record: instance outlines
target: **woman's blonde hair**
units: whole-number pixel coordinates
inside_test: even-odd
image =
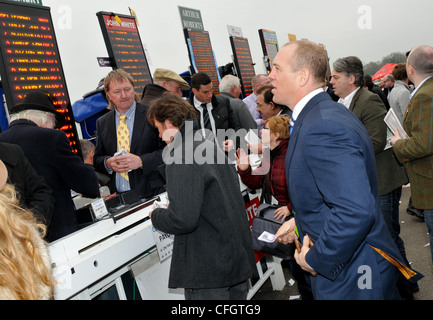
[[[14,186],[6,184],[0,192],[0,299],[25,300],[29,300],[52,299],[54,282],[52,276],[50,263],[46,244],[43,240],[46,230],[45,226],[38,223],[31,212],[20,207]]]
[[[279,141],[284,140],[288,140],[290,136],[290,129],[289,127],[290,123],[290,119],[291,118],[286,115],[281,115],[274,117],[270,118],[267,122],[268,126],[273,133],[279,133]]]

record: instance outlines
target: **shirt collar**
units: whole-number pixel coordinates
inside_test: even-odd
[[[325,91],[323,89],[322,87],[311,92],[301,99],[297,104],[293,110],[292,117],[292,118],[296,120],[308,102],[317,95]]]
[[[344,98],[340,98],[338,102],[342,104],[347,108],[349,108],[353,99],[353,98],[358,91],[359,89],[360,91],[361,87],[356,88],[354,91]]]
[[[433,76],[429,76],[431,77],[428,77],[421,82],[419,86],[415,88],[415,89],[410,96],[410,99],[412,99],[412,98],[421,86],[428,80],[433,77]]]
[[[134,101],[132,105],[126,113],[123,114],[126,116],[126,119],[130,119],[132,115],[136,114],[135,113],[136,107],[136,101]],[[115,110],[116,116],[117,118],[123,113],[120,113],[117,109],[116,107]]]
[[[193,99],[195,108],[199,110],[201,110],[203,102],[200,102],[194,95]],[[206,103],[206,105],[207,107],[212,106],[212,103]]]

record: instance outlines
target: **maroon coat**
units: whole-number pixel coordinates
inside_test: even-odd
[[[251,189],[258,189],[262,188],[266,178],[266,181],[270,192],[279,203],[279,205],[290,207],[290,199],[286,180],[285,161],[289,141],[285,140],[280,142],[279,146],[271,151],[271,163],[269,172],[263,174],[259,174],[263,166],[263,162],[259,168],[255,170],[253,175],[251,165],[247,170],[243,171],[238,168],[238,171],[242,181],[245,185]],[[262,160],[266,162],[266,159]]]

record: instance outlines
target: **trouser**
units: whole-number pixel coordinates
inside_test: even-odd
[[[410,265],[407,259],[404,242],[400,236],[399,206],[400,201],[402,193],[402,187],[400,187],[387,194],[379,196],[382,214],[384,218],[385,222],[396,245],[400,252],[402,257],[408,266]],[[418,285],[416,281],[410,280],[406,280],[400,273],[398,284],[399,291],[402,298],[410,300],[413,299],[412,292],[418,290]]]
[[[381,209],[384,219],[389,231],[401,254],[406,263],[408,263],[406,256],[405,248],[404,243],[400,236],[399,206],[400,201],[402,193],[402,187],[401,187],[394,190],[387,194],[379,196],[380,200]]]
[[[433,209],[425,209],[424,212],[424,217],[427,228],[429,233],[430,245],[431,254],[432,256],[432,261],[433,259]]]
[[[198,289],[185,289],[185,299],[188,300],[246,300],[248,293],[248,286],[246,281],[237,285],[229,287],[220,288]]]

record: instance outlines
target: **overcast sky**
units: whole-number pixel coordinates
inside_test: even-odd
[[[99,81],[109,70],[98,66],[96,57],[108,56],[96,16],[96,12],[105,11],[128,14],[128,6],[137,12],[140,24],[140,32],[143,44],[147,47],[151,71],[159,67],[171,69],[179,73],[186,71],[190,65],[180,20],[178,5],[200,10],[202,14],[205,30],[209,32],[217,62],[220,66],[231,62],[232,53],[228,37],[227,24],[242,28],[244,37],[248,38],[256,68],[256,73],[264,73],[258,29],[266,29],[276,31],[280,46],[288,41],[288,33],[295,34],[299,39],[304,38],[326,45],[331,62],[338,58],[350,55],[356,55],[365,63],[372,61],[379,61],[388,54],[396,51],[405,52],[419,44],[433,45],[433,0],[415,0],[411,1],[393,0],[360,1],[356,0],[311,0],[307,1],[275,0],[260,1],[256,0],[158,0],[121,0],[43,0],[43,4],[51,8],[54,23],[69,90],[72,102],[79,99],[82,95],[94,89]]]

